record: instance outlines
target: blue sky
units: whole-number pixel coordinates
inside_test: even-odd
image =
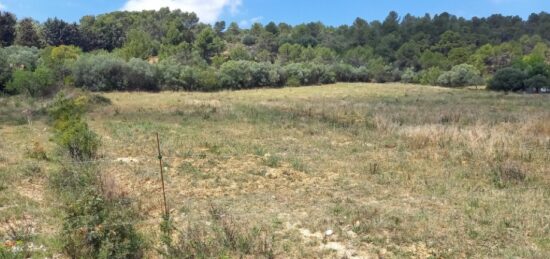
[[[394,10],[401,15],[408,13],[418,15],[439,13],[445,11],[461,16],[469,18],[473,16],[486,16],[496,13],[501,13],[507,15],[518,15],[526,18],[530,13],[543,11],[550,12],[550,0],[465,0],[459,1],[425,0],[314,0],[0,0],[0,9],[15,13],[19,18],[26,17],[32,17],[42,22],[49,17],[57,17],[69,21],[78,21],[81,16],[91,14],[95,15],[118,10],[131,10],[154,9],[163,6],[168,6],[197,12],[202,21],[211,22],[217,20],[235,21],[246,27],[252,23],[257,21],[265,24],[270,21],[285,22],[292,24],[315,21],[320,21],[330,25],[351,24],[356,17],[361,17],[370,21],[383,19],[389,11]]]

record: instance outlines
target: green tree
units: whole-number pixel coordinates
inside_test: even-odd
[[[223,40],[218,36],[216,34],[210,27],[207,27],[201,31],[196,40],[194,44],[194,48],[199,52],[200,56],[210,64],[212,62],[212,58],[217,55],[221,53],[225,47]]]
[[[43,25],[43,32],[46,43],[51,46],[68,45],[74,45],[79,46],[81,43],[81,37],[78,25],[75,23],[70,24],[60,19],[56,18],[52,19],[50,17]]]
[[[527,78],[527,74],[523,71],[516,68],[508,67],[497,71],[493,78],[489,81],[488,88],[489,90],[502,91],[522,91],[525,87],[524,83]]]
[[[123,57],[128,60],[132,58],[137,58],[146,59],[152,56],[156,56],[158,53],[158,43],[152,39],[151,35],[141,30],[134,29],[129,31],[127,36],[127,40],[122,49],[121,50]]]
[[[41,47],[42,43],[41,39],[38,33],[37,26],[36,22],[29,18],[25,18],[18,22],[17,31],[16,35],[15,44],[23,46],[32,47]]]
[[[352,65],[356,67],[364,66],[368,64],[370,60],[374,58],[374,51],[371,47],[367,46],[363,46],[365,47],[357,47],[350,49],[345,52],[343,56],[343,60],[347,63]]]
[[[49,46],[43,50],[41,56],[41,60],[42,64],[50,68],[55,75],[58,80],[63,80],[71,74],[71,70],[74,63],[82,53],[81,49],[75,46],[68,46],[62,45],[55,47]]]
[[[400,47],[396,53],[396,62],[399,67],[399,68],[403,68],[408,67],[417,68],[420,66],[419,63],[419,58],[421,54],[421,52],[420,45],[415,42],[410,41],[404,44]]]
[[[15,15],[9,12],[4,12],[0,11],[0,46],[4,46],[3,47],[12,45],[15,39],[16,35],[16,19]]]
[[[253,58],[252,57],[249,52],[244,45],[240,44],[237,45],[229,50],[229,58],[232,60],[250,60]]]

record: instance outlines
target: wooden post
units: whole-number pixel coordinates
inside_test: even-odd
[[[158,155],[160,170],[162,186],[163,199],[164,203],[165,217],[168,218],[169,218],[169,213],[166,200],[165,189],[164,179],[163,170],[162,156],[160,146],[160,144],[159,135],[157,131],[156,135],[157,141]]]

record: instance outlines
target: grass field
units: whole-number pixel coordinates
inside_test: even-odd
[[[87,115],[89,124],[102,139],[100,168],[113,193],[122,193],[130,197],[141,215],[137,227],[151,246],[148,257],[156,257],[154,248],[158,243],[162,207],[155,133],[160,134],[166,172],[167,200],[177,227],[182,230],[210,226],[212,209],[220,210],[241,233],[260,232],[262,250],[269,249],[278,258],[347,258],[395,257],[434,258],[497,257],[550,258],[550,95],[505,94],[473,89],[454,89],[398,84],[336,84],[323,86],[211,93],[164,92],[160,93],[107,93],[101,95],[111,100],[111,105],[99,105]],[[37,257],[60,254],[57,239],[60,219],[56,198],[48,189],[48,174],[59,167],[49,125],[38,108],[43,102],[29,103],[19,97],[0,97],[0,242],[10,242],[15,232],[26,237]],[[27,120],[24,109],[37,109],[31,120]]]

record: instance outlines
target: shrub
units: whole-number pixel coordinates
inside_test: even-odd
[[[255,62],[245,61],[230,61],[223,64],[220,69],[221,75],[220,79],[220,83],[223,88],[230,88],[237,89],[248,88],[254,86],[252,66]]]
[[[102,180],[96,166],[92,164],[73,164],[64,166],[58,171],[52,172],[49,178],[50,185],[57,193],[63,204],[63,220],[61,241],[65,253],[72,258],[141,258],[143,254],[143,240],[134,227],[132,223],[138,216],[130,206],[131,202],[128,197],[108,195],[106,190],[107,186]]]
[[[284,66],[284,67],[288,80],[287,85],[296,85],[299,81],[299,85],[310,85],[322,83],[331,83],[336,81],[336,74],[330,70],[328,66],[324,65],[308,63],[295,63]]]
[[[66,217],[63,224],[62,240],[64,245],[64,249],[67,254],[73,258],[139,258],[143,257],[143,240],[137,233],[134,227],[130,221],[135,218],[127,208],[124,202],[119,200],[110,201],[106,200],[102,196],[88,188],[77,200],[68,203],[66,209]]]
[[[125,76],[128,91],[129,90],[159,90],[157,72],[156,68],[147,62],[141,59],[133,58],[128,62],[127,67],[127,71],[124,76]]]
[[[418,75],[418,79],[417,80],[420,84],[427,85],[436,85],[438,79],[442,73],[442,71],[437,67],[433,67],[426,70],[422,70]]]
[[[405,83],[417,83],[418,75],[413,69],[409,68],[407,68],[403,73],[401,76],[401,81]]]
[[[219,90],[221,87],[219,76],[217,72],[214,68],[208,67],[197,72],[197,75],[198,89],[204,91],[212,91]]]
[[[52,93],[55,89],[55,75],[49,68],[41,66],[33,72],[24,70],[17,70],[13,73],[11,81],[7,85],[6,89],[15,93],[23,93],[33,97],[43,96]]]
[[[548,87],[550,86],[550,81],[546,76],[539,74],[538,74],[524,81],[524,84],[525,88],[529,89],[533,89],[535,92],[539,92],[541,88]]]
[[[127,84],[125,74],[128,70],[127,64],[123,59],[114,57],[109,55],[102,54],[100,55],[88,55],[81,58],[74,63],[73,73],[75,81],[75,85],[92,91],[126,90],[128,85]]]
[[[390,65],[387,65],[382,58],[377,58],[368,63],[368,69],[370,73],[370,77],[375,81],[379,83],[391,82],[394,81],[398,80],[398,76]]]
[[[527,77],[526,73],[519,69],[510,67],[509,68],[505,68],[498,70],[490,81],[489,80],[488,89],[498,91],[519,91],[524,89],[524,82]]]
[[[11,46],[4,49],[4,55],[6,55],[7,61],[10,67],[20,69],[29,70],[33,70],[36,68],[40,55],[40,50],[35,47]]]
[[[48,110],[49,116],[54,121],[55,136],[54,140],[60,147],[64,148],[73,159],[78,160],[88,160],[96,157],[96,153],[100,143],[99,137],[89,129],[87,124],[83,121],[82,116],[85,110],[87,104],[87,100],[84,97],[76,99],[67,98],[63,95],[59,95]]]
[[[94,159],[96,155],[100,142],[99,138],[94,132],[90,130],[85,122],[78,120],[74,119],[66,122],[69,126],[64,129],[64,130],[57,133],[55,139],[58,145],[66,149],[73,160],[87,160]]]
[[[3,91],[7,82],[10,81],[12,75],[11,73],[11,69],[8,62],[6,54],[4,49],[0,48],[0,91]]]
[[[462,64],[453,67],[450,71],[446,72],[439,76],[437,82],[439,85],[451,87],[459,87],[468,86],[479,85],[483,83],[483,79],[481,78],[480,73],[474,66],[467,64]]]

